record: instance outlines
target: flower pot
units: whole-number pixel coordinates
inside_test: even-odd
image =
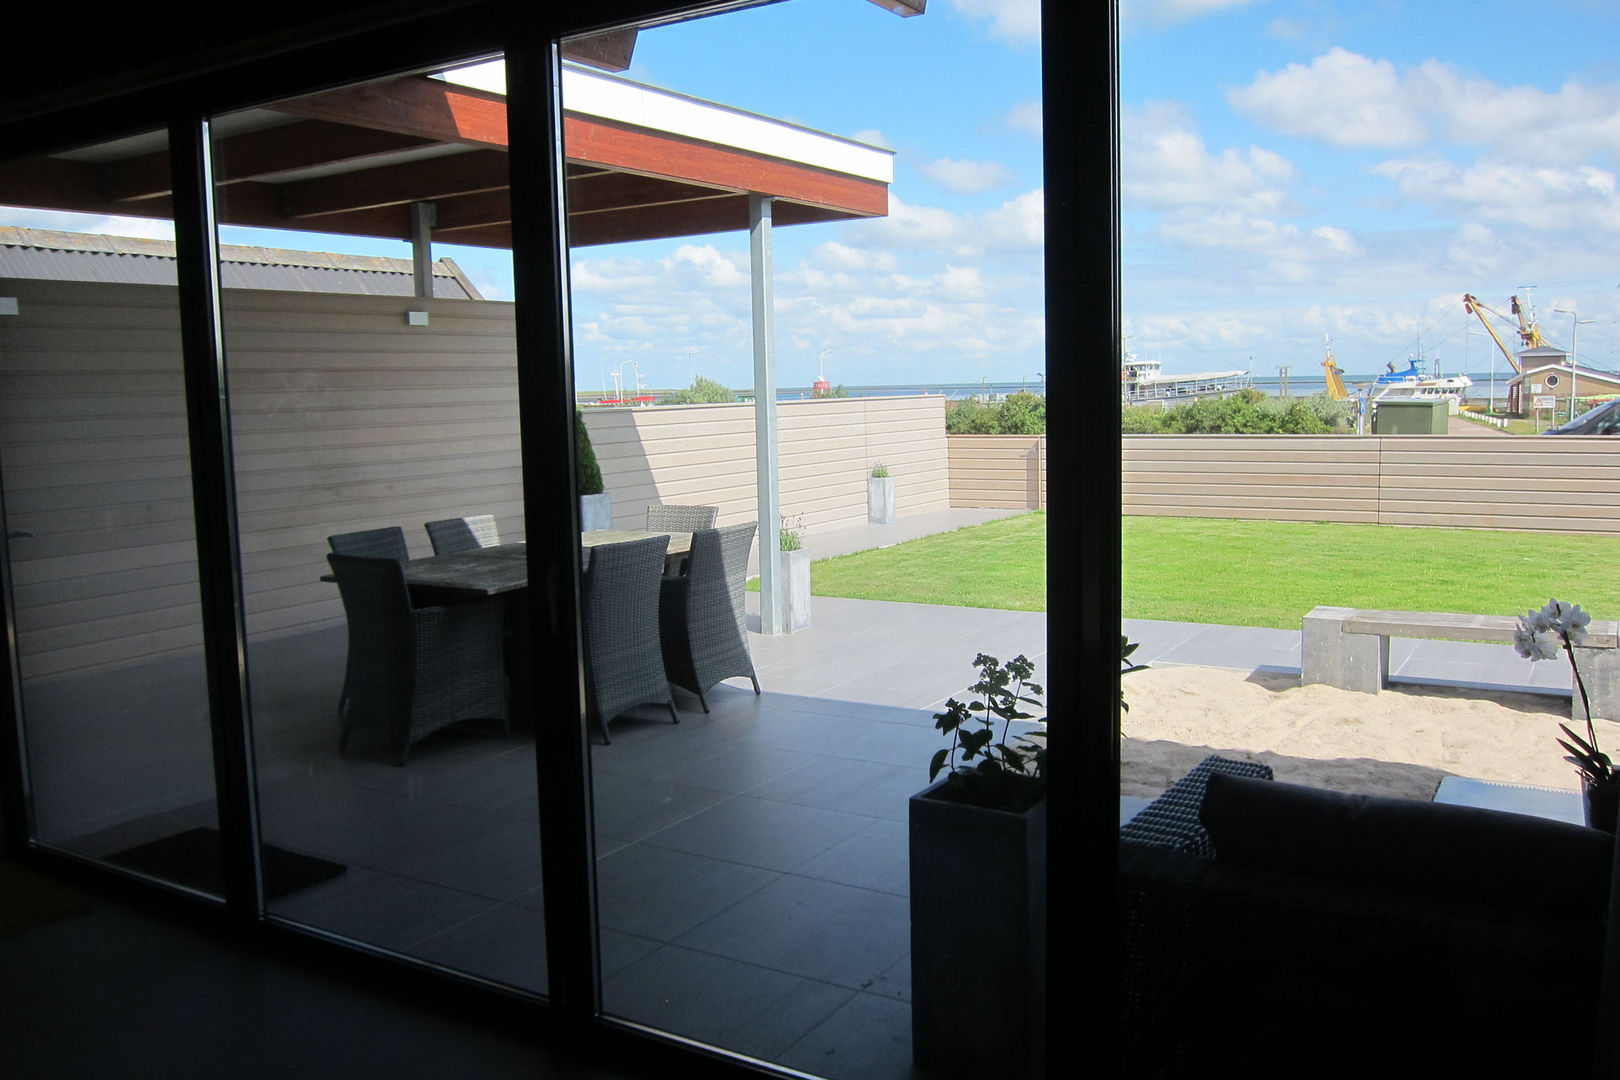
[[[1586,825],[1610,833],[1616,833],[1617,815],[1620,811],[1620,780],[1595,784],[1583,777],[1582,786],[1583,803]]]
[[[894,477],[868,477],[868,523],[893,523],[895,519],[895,498]]]
[[[612,528],[612,511],[610,494],[603,493],[580,496],[580,519],[582,532],[607,530]]]
[[[944,779],[912,797],[909,806],[913,1057],[917,1065],[940,1077],[1021,1078],[1044,1076],[1047,804],[1043,800],[1024,814],[974,807],[942,799]]]

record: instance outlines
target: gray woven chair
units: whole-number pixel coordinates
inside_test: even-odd
[[[408,560],[408,551],[405,536],[402,528],[395,526],[386,528],[360,531],[329,536],[328,541],[333,553],[341,555],[380,558],[392,558],[402,563]]]
[[[500,541],[496,520],[493,515],[478,515],[426,522],[425,526],[435,555],[455,554],[499,545]]]
[[[666,674],[659,639],[660,581],[669,538],[663,535],[593,547],[583,583],[582,622],[584,627],[588,714],[607,744],[612,742],[607,730],[610,721],[637,705],[667,706],[673,721],[679,722]]]
[[[672,683],[697,694],[705,712],[710,711],[704,694],[717,683],[729,677],[749,677],[757,696],[760,691],[747,640],[744,594],[749,554],[758,523],[751,522],[719,529],[698,530],[693,533],[688,572],[683,578],[663,578],[659,622],[666,671]]]
[[[476,602],[438,607],[413,607],[401,564],[393,559],[327,555],[338,584],[348,624],[347,701],[340,705],[340,753],[345,750],[351,730],[378,725],[387,729],[396,764],[404,766],[411,747],[430,733],[467,719],[497,720],[504,734],[510,734],[503,661],[503,607],[495,602]]]
[[[714,528],[718,515],[718,507],[696,505],[652,504],[647,507],[647,520],[646,527],[648,531],[679,532],[693,532],[700,529]]]

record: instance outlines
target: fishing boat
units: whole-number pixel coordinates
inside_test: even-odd
[[[1446,400],[1449,404],[1449,412],[1457,414],[1467,391],[1474,383],[1466,374],[1441,375],[1436,359],[1433,372],[1424,373],[1420,368],[1418,359],[1408,358],[1408,368],[1397,371],[1393,362],[1387,365],[1388,370],[1379,376],[1369,388],[1370,400]]]
[[[1232,371],[1166,375],[1162,371],[1162,361],[1141,359],[1126,351],[1122,368],[1122,397],[1125,404],[1145,404],[1150,403],[1167,405],[1208,397],[1225,397],[1253,386],[1252,374],[1244,371]]]

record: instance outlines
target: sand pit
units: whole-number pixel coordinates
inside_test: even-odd
[[[1123,718],[1121,795],[1156,796],[1210,753],[1269,764],[1278,780],[1335,790],[1429,800],[1445,775],[1579,790],[1579,777],[1556,742],[1559,721],[1568,718],[1568,698],[1545,695],[1405,685],[1373,695],[1317,685],[1300,686],[1298,676],[1165,664],[1125,676],[1127,711]],[[1620,752],[1620,724],[1597,721],[1598,746],[1608,753]]]

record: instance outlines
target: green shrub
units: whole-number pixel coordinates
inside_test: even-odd
[[[584,496],[604,493],[605,487],[602,475],[581,410],[576,409],[576,480],[579,493]]]
[[[727,387],[715,380],[702,376],[696,376],[691,387],[667,395],[658,402],[662,404],[733,403],[736,395]]]
[[[1234,395],[1186,402],[1167,409],[1149,405],[1123,407],[1121,413],[1121,432],[1128,434],[1342,434],[1353,431],[1356,408],[1354,401],[1334,401],[1325,395],[1284,400],[1272,398],[1253,388],[1247,388]]]

